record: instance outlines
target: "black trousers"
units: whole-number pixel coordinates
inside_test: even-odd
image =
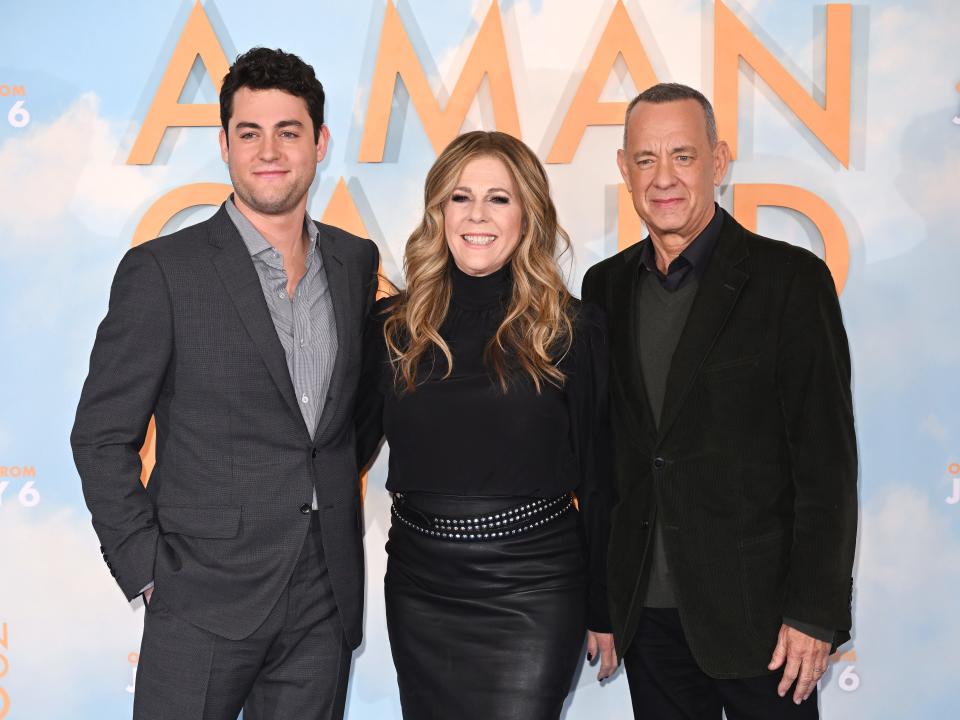
[[[783,671],[755,678],[719,680],[710,677],[699,668],[688,646],[676,609],[645,608],[637,633],[623,658],[626,668],[635,718],[646,720],[720,720],[723,711],[728,720],[815,720],[819,717],[816,688],[799,706],[792,701],[792,689],[782,698],[776,693]]]
[[[351,655],[334,600],[320,538],[316,512],[289,584],[261,627],[244,640],[235,641],[220,637],[176,617],[163,603],[163,586],[157,586],[147,609],[135,688],[134,720],[235,720],[243,708],[245,720],[326,720],[343,718]]]

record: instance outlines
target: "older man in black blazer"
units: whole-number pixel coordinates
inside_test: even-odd
[[[223,81],[221,148],[236,192],[210,220],[129,250],[116,273],[107,315],[99,328],[72,435],[75,459],[106,564],[128,599],[143,593],[147,607],[134,704],[134,718],[235,719],[243,706],[246,718],[342,718],[351,654],[361,640],[363,577],[359,484],[354,445],[353,410],[360,367],[360,337],[375,292],[378,254],[374,244],[313,221],[306,213],[307,193],[330,137],[323,123],[323,90],[310,67],[293,55],[260,48],[239,57]],[[140,483],[140,450],[151,415],[156,418],[156,464],[146,490]]]
[[[730,150],[717,137],[712,108],[701,93],[679,84],[660,84],[639,95],[629,106],[618,164],[650,237],[591,268],[583,282],[583,298],[605,307],[609,317],[616,490],[609,554],[609,593],[616,646],[625,661],[636,718],[697,718],[813,718],[817,717],[816,682],[824,672],[831,649],[848,639],[857,515],[857,463],[850,386],[849,354],[834,284],[826,265],[810,252],[750,233],[714,203],[714,190],[726,173]]]

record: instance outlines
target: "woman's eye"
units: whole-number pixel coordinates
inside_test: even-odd
[[[509,204],[510,200],[507,196],[492,196],[490,199],[493,203],[502,205]]]
[[[456,193],[451,196],[451,202],[461,203],[469,200],[469,197],[464,194]]]

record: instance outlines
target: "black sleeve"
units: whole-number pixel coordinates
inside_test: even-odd
[[[153,578],[158,532],[153,504],[140,480],[142,466],[139,452],[165,378],[173,349],[172,310],[163,272],[146,244],[129,250],[119,265],[112,286],[108,311],[98,329],[71,436],[71,444],[85,499],[108,567],[128,599],[134,598]]]
[[[611,632],[611,626],[607,598],[606,567],[612,491],[612,448],[609,415],[608,390],[608,347],[605,318],[601,310],[592,304],[583,304],[575,323],[575,336],[572,354],[573,363],[568,378],[567,394],[570,407],[572,437],[580,478],[576,494],[588,544],[589,595],[588,600],[588,628],[596,632]]]
[[[380,443],[383,433],[384,373],[389,371],[388,358],[383,332],[384,319],[393,302],[392,298],[384,298],[375,303],[366,320],[363,336],[362,355],[362,367],[355,413],[357,468],[366,468],[371,461]]]
[[[838,299],[830,272],[821,260],[813,258],[797,265],[781,321],[777,363],[777,385],[792,469],[795,494],[793,542],[783,610],[784,617],[838,632],[842,644],[851,626],[851,601],[852,573],[857,527],[857,452],[852,405],[850,357]]]

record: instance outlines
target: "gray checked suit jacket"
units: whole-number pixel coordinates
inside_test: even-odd
[[[288,581],[309,528],[309,505],[316,487],[323,544],[331,582],[347,640],[355,649],[362,637],[363,572],[358,472],[355,459],[353,413],[359,373],[362,329],[375,297],[378,253],[374,243],[319,223],[319,241],[335,314],[339,346],[327,398],[312,441],[303,422],[285,360],[252,260],[223,206],[210,220],[131,249],[121,261],[112,288],[108,313],[99,327],[71,438],[76,463],[105,561],[127,598],[134,598],[151,580],[171,611],[198,626],[229,639],[243,639],[261,625]],[[140,450],[152,414],[156,420],[156,464],[146,490],[140,483]]]

